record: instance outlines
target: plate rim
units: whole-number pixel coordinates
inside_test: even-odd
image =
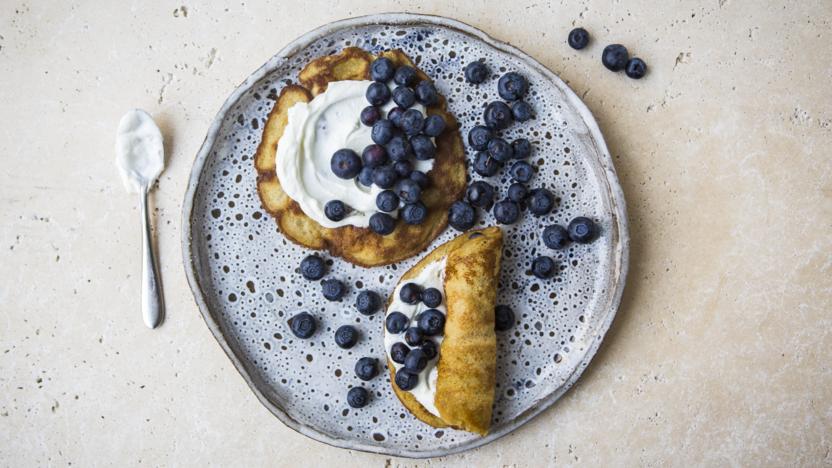
[[[625,286],[629,263],[629,230],[625,199],[608,148],[595,118],[581,99],[559,76],[532,57],[509,43],[497,39],[477,28],[461,21],[437,15],[391,12],[354,17],[330,22],[315,28],[291,41],[244,80],[226,99],[210,125],[205,138],[194,160],[183,201],[181,239],[183,262],[187,280],[202,318],[226,355],[260,402],[287,427],[314,440],[339,448],[378,454],[420,459],[451,455],[483,446],[520,428],[550,407],[572,387],[595,356],[617,313]],[[588,129],[590,143],[594,144],[599,160],[595,161],[604,172],[602,189],[606,188],[612,207],[614,234],[613,268],[610,275],[614,291],[611,295],[604,320],[597,325],[595,335],[601,337],[592,340],[578,364],[563,384],[499,430],[450,448],[429,450],[417,450],[381,447],[352,440],[335,438],[295,420],[280,407],[271,401],[259,387],[243,361],[238,357],[209,308],[197,274],[199,268],[194,257],[191,226],[196,191],[219,129],[235,103],[254,85],[290,56],[313,41],[343,28],[383,24],[407,26],[423,24],[451,29],[474,37],[501,51],[517,57],[553,83],[578,113]]]

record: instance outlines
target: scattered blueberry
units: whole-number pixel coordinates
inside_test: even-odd
[[[360,116],[360,120],[363,125],[368,126],[372,126],[381,118],[381,114],[378,108],[374,106],[367,106],[361,111]]]
[[[433,82],[427,80],[423,80],[416,86],[415,91],[416,99],[421,103],[427,107],[435,105],[439,102],[439,96],[437,91]]]
[[[439,115],[434,114],[427,117],[425,120],[423,131],[424,134],[431,137],[437,137],[443,132],[446,127],[446,123],[443,117]]]
[[[559,225],[554,224],[546,227],[543,231],[542,236],[543,241],[546,246],[552,249],[562,249],[568,244],[569,237],[566,229]]]
[[[493,186],[484,181],[475,181],[470,184],[466,192],[466,197],[469,203],[474,206],[488,210],[491,208],[494,202],[495,191]]]
[[[347,396],[347,402],[350,407],[357,409],[366,406],[369,401],[369,392],[362,387],[353,387],[348,391]]]
[[[583,28],[579,27],[570,31],[568,38],[568,44],[574,49],[579,50],[584,48],[588,45],[590,38],[589,33]]]
[[[596,232],[596,225],[591,219],[584,217],[577,217],[569,223],[567,230],[569,237],[572,241],[580,243],[587,243],[594,239]]]
[[[411,373],[404,368],[400,368],[396,373],[394,379],[397,386],[400,390],[407,391],[411,390],[417,386],[419,379],[418,374]]]
[[[327,300],[332,301],[340,301],[343,297],[346,292],[346,288],[345,284],[341,281],[337,279],[327,279],[322,282],[322,289],[323,295]]]
[[[394,74],[393,80],[397,85],[406,86],[410,86],[416,83],[417,79],[418,79],[416,70],[412,67],[404,65],[397,68]]]
[[[554,261],[551,257],[545,256],[540,256],[535,258],[532,264],[532,273],[537,277],[543,279],[549,278],[553,276],[555,272],[555,265]]]
[[[533,167],[525,161],[517,161],[510,167],[510,173],[511,177],[515,182],[526,183],[530,181],[534,173]]]
[[[415,283],[405,283],[400,290],[399,295],[400,299],[404,302],[408,304],[417,304],[421,299],[421,290],[420,286]]]
[[[418,202],[405,204],[402,210],[402,218],[405,223],[412,225],[417,225],[423,223],[427,216],[428,211],[426,206],[420,201],[416,201]]]
[[[387,235],[393,232],[395,228],[395,221],[389,214],[378,212],[372,215],[369,220],[369,228],[374,232],[381,235]]]
[[[506,129],[513,121],[513,116],[512,109],[505,103],[501,101],[493,101],[487,105],[484,111],[484,121],[488,127],[497,130]]]
[[[381,57],[373,61],[371,65],[370,73],[372,80],[379,82],[385,83],[391,79],[392,79],[395,71],[395,67],[392,61],[387,58]]]
[[[395,103],[400,107],[405,109],[409,108],[415,104],[416,100],[416,95],[412,89],[408,87],[404,86],[399,86],[394,89],[392,96]]]
[[[612,44],[605,47],[602,53],[602,64],[608,69],[612,71],[618,71],[623,70],[626,66],[629,58],[627,49],[622,44]]]
[[[427,309],[419,314],[417,318],[418,327],[419,327],[425,336],[432,336],[442,334],[445,324],[445,316],[439,311],[435,309]]]
[[[441,305],[442,299],[442,293],[436,288],[426,288],[422,293],[421,299],[424,304],[428,307],[433,308],[437,307]]]
[[[362,159],[364,167],[374,168],[383,165],[387,162],[387,152],[383,145],[376,144],[372,144],[365,147],[362,153]]]
[[[300,273],[305,279],[315,281],[320,280],[325,275],[326,269],[324,260],[320,257],[316,255],[309,255],[302,260],[300,264]]]
[[[387,119],[391,121],[396,127],[401,127],[401,117],[406,109],[399,107],[395,107],[388,111]]]
[[[410,179],[416,182],[423,190],[429,186],[430,182],[426,174],[417,170],[413,170],[410,175]]]
[[[454,228],[460,231],[465,231],[473,227],[476,221],[476,213],[474,208],[468,203],[461,201],[456,201],[450,206],[448,220],[450,225]]]
[[[423,370],[426,366],[428,360],[424,353],[421,349],[414,349],[408,353],[405,359],[404,368],[411,372],[417,373]]]
[[[482,151],[477,153],[474,160],[473,169],[476,173],[484,177],[489,177],[495,175],[499,169],[501,163],[489,156],[487,152]]]
[[[417,183],[409,179],[403,179],[398,182],[396,186],[396,192],[399,197],[399,199],[405,203],[414,203],[418,201],[421,196],[421,189]]]
[[[395,311],[388,314],[385,320],[385,325],[388,332],[392,334],[398,334],[404,332],[408,326],[409,320],[407,316],[400,312]]]
[[[513,224],[519,219],[520,213],[520,208],[517,202],[506,199],[495,204],[493,212],[496,221],[501,224]]]
[[[436,153],[436,147],[428,135],[417,135],[410,138],[410,142],[414,155],[417,160],[429,160],[434,158]]]
[[[373,184],[373,168],[365,166],[359,173],[358,178],[359,182],[363,185],[369,187]]]
[[[361,380],[368,381],[372,379],[378,375],[378,361],[376,358],[366,357],[362,357],[356,362],[355,369],[356,374]]]
[[[515,121],[520,122],[524,122],[530,120],[533,116],[533,110],[530,104],[524,101],[517,101],[512,104],[511,108],[513,117]]]
[[[400,161],[407,160],[413,153],[411,144],[406,137],[399,135],[395,135],[386,146],[388,156],[394,161]]]
[[[349,209],[342,201],[338,200],[331,200],[325,204],[324,209],[324,213],[326,217],[330,220],[335,221],[340,221],[344,219],[348,213]]]
[[[477,125],[470,130],[468,134],[468,142],[472,149],[479,151],[483,151],[487,149],[488,142],[494,137],[492,130],[485,126]]]
[[[502,138],[496,137],[487,143],[487,151],[490,156],[497,161],[503,163],[513,158],[513,150],[512,145]]]
[[[371,131],[371,140],[377,144],[383,145],[388,143],[394,135],[394,124],[389,120],[383,119],[374,124]]]
[[[405,342],[410,346],[414,347],[420,345],[424,339],[422,331],[416,327],[409,327],[405,332]]]
[[[373,182],[379,187],[383,189],[388,189],[393,187],[397,179],[397,175],[394,169],[391,165],[387,165],[374,168],[373,171]]]
[[[353,150],[344,148],[339,150],[334,153],[331,159],[331,171],[338,177],[344,179],[356,178],[362,167],[361,159]]]
[[[358,332],[356,328],[350,325],[343,325],[336,330],[335,335],[335,341],[337,346],[344,349],[348,349],[353,347],[357,343],[358,337]]]
[[[634,57],[629,60],[626,65],[625,72],[627,76],[633,79],[639,79],[645,76],[647,70],[647,66],[645,62],[640,58]]]
[[[409,136],[417,135],[421,132],[424,124],[424,116],[418,109],[407,109],[402,115],[400,125],[401,129]]]
[[[434,359],[437,356],[438,352],[437,346],[435,342],[429,339],[425,339],[422,344],[420,349],[421,349],[427,359],[430,360]]]
[[[519,138],[512,141],[512,146],[514,154],[514,159],[523,159],[528,158],[531,154],[532,149],[531,144],[529,140],[525,138]]]
[[[530,211],[537,216],[542,216],[547,214],[552,211],[555,203],[554,197],[549,190],[542,188],[531,190],[528,203]]]
[[[509,200],[519,203],[523,202],[526,198],[528,194],[528,191],[526,186],[520,183],[512,183],[508,188],[507,192],[507,196]]]
[[[513,310],[509,306],[503,305],[497,305],[495,308],[495,331],[505,331],[510,329],[514,326],[515,318]]]
[[[487,66],[483,62],[479,61],[475,61],[470,63],[465,67],[464,74],[465,78],[469,83],[478,84],[484,82],[488,78],[489,70]]]
[[[398,161],[394,163],[393,168],[397,175],[400,179],[404,179],[409,178],[412,171],[412,164],[408,161]]]
[[[401,342],[396,342],[391,346],[390,353],[390,357],[393,362],[400,364],[404,364],[406,358],[410,351],[410,348],[405,344]]]
[[[293,334],[297,337],[303,339],[311,337],[314,333],[316,331],[317,325],[313,316],[306,312],[301,312],[289,319],[290,328]]]
[[[356,296],[355,307],[362,315],[371,315],[377,312],[381,306],[382,301],[379,295],[373,291],[363,290]]]
[[[391,96],[390,90],[386,84],[378,82],[373,82],[368,87],[365,96],[369,103],[374,106],[382,106],[390,100]]]
[[[523,98],[528,89],[528,83],[525,77],[515,72],[507,72],[498,80],[498,95],[507,101],[515,101]]]

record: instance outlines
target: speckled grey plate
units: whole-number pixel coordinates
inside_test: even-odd
[[[334,22],[300,37],[277,54],[234,91],[219,112],[194,163],[184,203],[182,242],[186,273],[198,305],[211,331],[261,402],[286,425],[310,437],[338,447],[409,457],[441,456],[483,445],[516,429],[556,401],[576,381],[596,351],[618,308],[627,268],[628,242],[624,201],[607,148],[593,117],[581,101],[557,76],[520,51],[460,22],[438,17],[403,14],[386,14]],[[538,170],[531,186],[547,186],[560,198],[554,213],[540,219],[525,213],[520,223],[504,228],[506,236],[498,302],[513,305],[518,321],[514,329],[498,335],[497,387],[491,432],[486,438],[455,430],[437,430],[413,418],[394,396],[386,372],[367,384],[356,379],[352,367],[360,356],[376,356],[383,361],[382,316],[362,317],[352,306],[356,293],[366,287],[387,296],[401,275],[423,254],[392,266],[366,269],[332,258],[329,276],[340,278],[351,287],[343,303],[322,302],[319,284],[302,280],[296,267],[308,251],[286,241],[259,204],[252,158],[276,93],[313,57],[337,52],[350,44],[372,51],[401,47],[434,80],[462,125],[463,135],[480,120],[483,104],[496,98],[496,76],[507,70],[521,71],[531,82],[528,100],[536,110],[537,120],[515,125],[503,134],[508,139],[525,136],[535,143],[531,161]],[[538,236],[544,225],[554,222],[565,224],[576,215],[592,216],[602,227],[600,239],[553,253],[543,246]],[[286,320],[299,311],[309,311],[319,319],[319,331],[309,340],[297,340],[290,332]],[[552,280],[539,281],[528,273],[531,258],[542,253],[555,257],[562,269]],[[495,74],[488,82],[475,87],[462,81],[464,64],[483,57]],[[358,346],[344,351],[333,344],[334,329],[351,322],[363,333]],[[372,391],[373,401],[362,410],[349,409],[345,399],[348,388],[360,384]],[[507,181],[502,173],[492,179],[504,197]],[[432,248],[458,234],[450,228],[434,242]],[[480,226],[495,224],[491,213],[481,213]]]

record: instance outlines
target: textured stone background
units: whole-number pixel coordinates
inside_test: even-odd
[[[0,465],[326,465],[330,466],[643,465],[832,465],[832,124],[832,1],[756,2],[745,0],[535,2],[508,8],[510,2],[320,1],[168,3],[156,1],[110,2],[0,1]],[[234,87],[291,39],[330,20],[378,12],[403,10],[444,15],[465,21],[530,53],[565,79],[595,113],[611,149],[629,205],[632,242],[631,271],[621,310],[603,347],[581,381],[556,406],[519,431],[482,449],[440,460],[417,462],[338,450],[309,440],[282,426],[253,396],[203,324],[186,283],[179,244],[181,203],[192,160],[217,109]],[[142,328],[139,312],[139,231],[137,201],[124,193],[113,164],[113,137],[119,116],[136,105],[156,116],[168,140],[169,164],[154,195],[163,277],[169,316],[157,332]],[[650,75],[639,83],[603,70],[598,58],[604,43],[621,42],[650,63]],[[571,26],[582,25],[593,33],[592,47],[578,54],[564,44]]]

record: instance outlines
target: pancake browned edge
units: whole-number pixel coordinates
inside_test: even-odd
[[[447,313],[443,340],[439,348],[438,376],[434,400],[441,417],[436,416],[425,409],[410,392],[400,390],[395,383],[395,367],[388,358],[391,383],[395,393],[407,409],[420,420],[434,427],[451,427],[485,435],[490,427],[495,386],[496,350],[496,336],[494,328],[494,311],[503,240],[502,232],[497,226],[481,230],[468,232],[436,248],[401,277],[399,284],[417,276],[427,265],[446,257],[444,292]]]
[[[429,115],[437,114],[442,116],[447,124],[446,130],[436,139],[436,156],[433,168],[428,174],[431,186],[423,192],[421,199],[428,209],[428,215],[421,225],[409,225],[398,219],[394,232],[386,236],[379,235],[366,228],[351,226],[326,228],[307,216],[296,202],[284,192],[275,173],[275,156],[278,142],[288,122],[287,112],[296,102],[307,102],[325,90],[329,82],[345,80],[368,80],[370,65],[375,57],[360,48],[350,47],[338,54],[318,58],[310,62],[299,74],[300,85],[290,84],[283,88],[264,126],[263,137],[255,155],[255,167],[257,171],[257,190],[264,209],[276,219],[279,229],[288,239],[308,248],[319,250],[326,249],[333,255],[342,257],[352,263],[367,267],[389,264],[411,257],[424,249],[446,228],[449,206],[463,195],[466,183],[465,158],[458,122],[446,109],[446,101],[442,96],[438,104],[427,109]],[[401,50],[391,50],[379,54],[390,59],[396,66],[413,64]],[[419,79],[430,79],[422,71],[418,70]]]

